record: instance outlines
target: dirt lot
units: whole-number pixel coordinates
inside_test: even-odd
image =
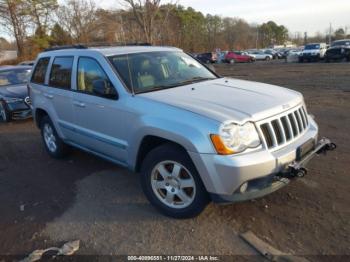
[[[82,152],[75,150],[68,159],[57,161],[49,158],[42,146],[39,132],[31,121],[17,122],[5,125],[0,123],[0,255],[25,255],[36,249],[60,245],[66,241],[77,239],[82,241],[78,254],[217,254],[248,255],[256,253],[237,236],[241,232],[251,230],[259,237],[280,250],[306,256],[311,260],[345,260],[350,258],[341,256],[323,257],[319,255],[350,255],[350,161],[350,64],[309,64],[257,63],[253,64],[217,65],[217,71],[223,75],[280,85],[300,91],[304,94],[309,111],[315,115],[320,127],[320,135],[331,137],[338,146],[337,150],[325,156],[321,156],[310,163],[308,176],[295,181],[281,190],[262,199],[244,203],[222,206],[212,204],[197,218],[189,220],[174,220],[159,215],[143,196],[138,180],[138,175]]]

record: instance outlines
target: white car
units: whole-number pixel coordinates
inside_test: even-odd
[[[256,60],[263,60],[268,61],[273,59],[273,56],[269,54],[267,54],[261,51],[251,51],[253,52],[248,52],[248,55],[252,56]]]
[[[327,44],[325,43],[312,43],[305,45],[304,49],[302,53],[299,58],[299,62],[300,62],[309,61],[307,62],[314,61],[318,61],[321,59],[323,59],[327,50]]]

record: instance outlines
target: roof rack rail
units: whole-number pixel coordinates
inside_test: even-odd
[[[144,42],[141,43],[137,42],[126,43],[116,42],[109,43],[105,42],[91,42],[93,43],[80,44],[66,45],[58,46],[54,46],[44,49],[44,52],[51,51],[66,49],[86,49],[90,47],[103,47],[122,46],[152,46],[152,44]]]
[[[145,42],[131,42],[127,43],[121,42],[109,42],[111,43],[105,42],[94,42],[90,43],[84,44],[84,46],[91,47],[104,47],[121,46],[152,46],[152,44]]]
[[[44,52],[48,51],[52,51],[64,49],[87,49],[88,47],[84,45],[80,44],[75,44],[73,45],[66,45],[58,46],[54,46],[44,49]]]

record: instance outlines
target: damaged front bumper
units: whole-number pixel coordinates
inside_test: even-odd
[[[318,143],[299,160],[294,161],[288,165],[286,169],[276,174],[272,174],[261,178],[255,179],[251,181],[247,181],[243,191],[242,188],[238,189],[235,193],[231,195],[227,195],[211,194],[211,197],[214,202],[221,203],[226,203],[239,202],[259,198],[269,194],[276,191],[285,186],[294,178],[306,176],[307,172],[305,166],[312,158],[322,153],[336,149],[336,145],[332,143],[330,139],[326,138],[322,138]]]

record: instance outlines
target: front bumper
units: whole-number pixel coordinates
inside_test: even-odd
[[[289,184],[290,180],[297,177],[303,177],[307,172],[304,167],[312,158],[321,153],[329,150],[333,150],[337,147],[330,140],[326,138],[322,138],[314,148],[300,160],[292,163],[284,170],[279,173],[268,176],[264,178],[253,181],[248,181],[246,191],[242,192],[236,192],[231,195],[225,195],[211,194],[212,200],[217,203],[238,202],[259,198],[269,194],[276,191],[285,186]]]
[[[4,104],[6,105],[6,109],[10,114],[12,119],[16,120],[19,119],[26,119],[31,117],[32,115],[32,113],[31,104],[25,101],[17,101],[15,102],[11,102]]]
[[[254,198],[273,192],[287,184],[288,177],[284,176],[285,179],[278,179],[278,175],[288,170],[289,166],[297,160],[297,149],[309,141],[314,141],[317,146],[318,129],[317,125],[313,119],[309,116],[309,126],[305,133],[294,141],[279,149],[273,150],[269,150],[263,145],[259,148],[235,155],[226,156],[214,154],[202,154],[191,152],[189,153],[197,169],[208,192],[212,195],[214,200],[219,197],[225,199],[231,199],[233,194],[237,193],[243,184],[250,182],[252,188],[259,188],[262,192],[254,194]],[[246,197],[242,200],[236,199],[233,201],[241,201],[245,199],[249,199],[252,197]],[[309,158],[303,154],[303,159]],[[303,161],[304,166],[308,161]]]

